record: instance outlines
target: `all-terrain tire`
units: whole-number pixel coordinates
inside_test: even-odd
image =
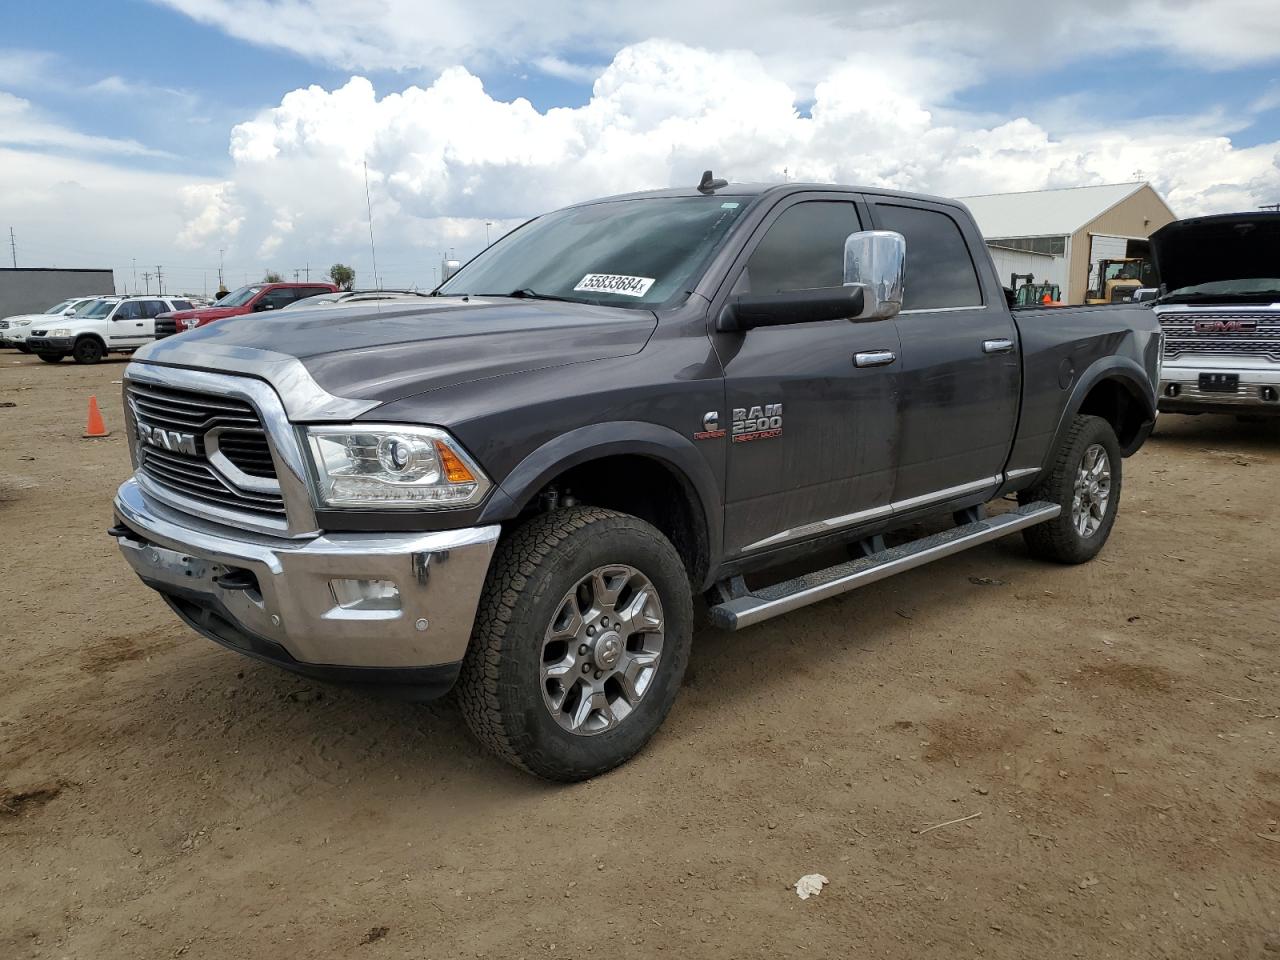
[[[676,697],[688,661],[693,619],[689,576],[673,546],[657,529],[632,515],[586,506],[566,508],[536,517],[508,534],[498,545],[480,601],[471,641],[455,691],[465,720],[476,738],[499,757],[542,778],[567,782],[588,779],[624,763],[642,749],[664,720]],[[544,636],[570,590],[593,571],[610,564],[627,565],[642,574],[657,592],[663,619],[662,649],[650,681],[635,707],[613,727],[587,736],[564,728],[545,702],[542,676]]]
[[[76,364],[95,364],[101,361],[106,354],[105,346],[95,337],[87,336],[81,338],[74,343],[72,355]]]
[[[1106,420],[1096,416],[1078,415],[1074,419],[1055,456],[1048,473],[1035,487],[1019,493],[1020,503],[1043,501],[1059,504],[1063,509],[1056,519],[1023,530],[1023,537],[1031,553],[1040,558],[1064,564],[1079,564],[1092,559],[1103,547],[1115,522],[1121,493],[1122,456],[1114,430]],[[1097,446],[1105,452],[1110,483],[1106,506],[1095,528],[1085,533],[1079,529],[1079,507],[1077,483],[1084,458]]]
[[[39,353],[38,355],[39,359],[47,363],[59,363],[65,358],[66,354],[62,353]]]

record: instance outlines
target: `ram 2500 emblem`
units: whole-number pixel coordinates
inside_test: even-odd
[[[719,427],[719,415],[718,411],[709,411],[704,415],[702,423],[703,429],[693,434],[693,439],[698,440],[717,439],[725,436],[726,431]]]
[[[782,403],[755,405],[749,408],[734,408],[732,412],[732,441],[736,443],[775,438],[782,434]]]
[[[1199,333],[1240,332],[1251,332],[1257,330],[1257,320],[1248,319],[1211,320],[1197,320],[1194,325],[1195,331]]]
[[[193,457],[197,456],[196,438],[194,434],[168,430],[151,426],[139,418],[135,418],[137,433],[140,441],[145,444],[173,452],[185,454]]]

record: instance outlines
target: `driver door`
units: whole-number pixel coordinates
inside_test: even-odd
[[[132,300],[119,303],[108,322],[107,343],[109,349],[133,348],[142,345],[154,336],[154,321],[147,321],[144,312],[143,301]],[[152,336],[146,336],[145,329],[149,322],[152,329]]]
[[[721,425],[728,429],[725,522],[725,545],[728,556],[764,551],[889,515],[897,453],[900,346],[896,322],[833,320],[712,334],[725,373],[726,404]],[[773,293],[843,285],[844,239],[869,226],[852,194],[814,193],[788,197],[766,218],[735,265],[729,293]]]

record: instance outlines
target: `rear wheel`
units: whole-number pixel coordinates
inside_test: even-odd
[[[672,544],[652,526],[630,515],[589,507],[574,507],[538,517],[516,530],[499,545],[481,601],[473,636],[457,690],[466,721],[477,738],[500,757],[536,775],[559,781],[583,780],[612,769],[637,753],[657,730],[674,702],[687,663],[692,631],[692,600],[686,572]]]
[[[73,350],[73,359],[78,364],[95,364],[101,361],[105,354],[105,348],[102,342],[93,337],[83,337],[75,343]]]
[[[57,353],[38,353],[39,359],[47,363],[59,363],[65,358],[66,354],[61,352]]]
[[[1046,478],[1034,488],[1019,494],[1020,502],[1046,501],[1061,504],[1062,512],[1053,520],[1022,531],[1030,552],[1041,558],[1068,564],[1078,564],[1092,559],[1104,545],[1114,524],[1121,491],[1122,459],[1118,442],[1112,426],[1099,416],[1076,416]]]

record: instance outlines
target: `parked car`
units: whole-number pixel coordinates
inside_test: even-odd
[[[74,315],[52,318],[49,326],[32,327],[26,343],[44,362],[57,363],[69,355],[79,364],[97,363],[109,353],[129,353],[154,340],[155,318],[162,313],[187,309],[190,305],[186,299],[164,296],[143,296],[127,297],[102,297],[82,306]]]
[[[1194,218],[1170,223],[1154,233],[1150,239],[1162,291],[1153,308],[1166,338],[1159,404],[1161,410],[1178,413],[1227,413],[1245,418],[1280,416],[1280,212],[1252,212]]]
[[[30,353],[32,349],[25,343],[32,324],[38,325],[51,322],[50,318],[74,315],[80,308],[98,298],[92,297],[74,297],[62,301],[39,314],[17,315],[0,320],[0,348],[5,347],[15,348],[24,353]]]
[[[160,319],[156,326],[156,338],[160,339],[228,317],[280,309],[300,299],[328,292],[336,292],[338,288],[332,283],[264,283],[246,285],[233,291],[210,307],[187,308]]]
[[[373,289],[369,290],[329,292],[301,299],[286,305],[283,309],[292,311],[320,306],[334,306],[381,301],[412,302],[416,299],[429,296],[428,293],[410,290],[391,290]]]
[[[1123,459],[1141,448],[1155,421],[1160,332],[1150,308],[1122,306],[1011,310],[972,215],[954,200],[827,185],[732,186],[706,175],[699,186],[583,203],[534,219],[486,249],[415,310],[314,312],[303,324],[247,319],[159,342],[141,352],[124,374],[134,471],[116,494],[114,539],[139,576],[194,630],[234,650],[316,678],[428,698],[454,688],[472,732],[500,757],[548,779],[577,780],[604,772],[641,750],[673,705],[690,651],[694,594],[705,594],[713,624],[734,631],[1019,530],[1033,555],[1066,564],[1090,560],[1105,545],[1118,511]],[[828,567],[820,559],[842,544],[854,558]],[[809,572],[793,577],[775,571],[803,562]]]

